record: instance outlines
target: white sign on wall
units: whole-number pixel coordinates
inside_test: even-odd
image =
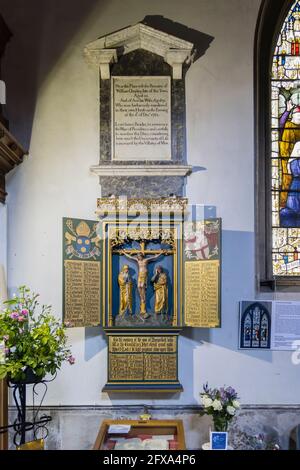
[[[271,349],[276,350],[292,350],[297,348],[295,342],[300,340],[300,302],[274,302],[272,310],[272,325],[273,325],[271,337]]]

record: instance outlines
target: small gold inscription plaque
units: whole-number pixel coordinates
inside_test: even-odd
[[[65,270],[65,321],[71,322],[73,326],[100,325],[100,319],[100,261],[88,261],[64,260]]]
[[[145,354],[144,358],[145,376],[145,380],[177,380],[177,354],[166,354],[162,355],[152,354]]]
[[[111,335],[109,338],[109,381],[177,381],[177,337],[173,335],[156,336],[138,335],[134,336],[120,335]]]
[[[144,376],[144,369],[143,354],[137,354],[133,355],[125,354],[127,355],[119,354],[109,354],[109,380],[120,380],[118,381],[127,380],[138,380],[142,381]]]
[[[172,353],[176,352],[177,348],[177,342],[176,337],[172,336],[109,336],[109,351],[114,353],[115,352],[129,352],[134,353],[141,352],[148,353],[146,352],[159,353]]]
[[[201,327],[210,328],[219,326],[220,321],[219,316],[219,272],[220,264],[219,260],[213,260],[209,261],[185,261],[185,320],[186,326],[195,327]]]

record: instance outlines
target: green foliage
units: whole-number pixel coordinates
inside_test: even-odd
[[[5,308],[0,314],[0,341],[3,341],[5,345],[5,358],[4,362],[0,363],[0,380],[7,376],[14,380],[21,380],[25,378],[25,372],[27,368],[31,368],[36,375],[41,378],[48,373],[54,374],[61,367],[62,363],[67,359],[71,365],[75,361],[67,344],[66,326],[58,321],[51,313],[51,306],[47,305],[40,306],[38,300],[39,294],[32,293],[26,286],[21,286],[17,296],[5,302]]]

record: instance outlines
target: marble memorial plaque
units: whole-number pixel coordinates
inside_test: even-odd
[[[146,77],[138,76],[134,77],[124,76],[112,77],[112,107],[112,156],[113,160],[131,161],[148,161],[171,160],[171,86],[170,77],[156,76]]]

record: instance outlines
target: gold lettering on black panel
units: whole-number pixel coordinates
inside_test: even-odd
[[[109,336],[109,351],[113,353],[118,352],[129,352],[133,353],[142,352],[152,352],[169,353],[173,353],[177,351],[177,340],[175,336],[127,336]]]
[[[177,354],[144,354],[144,364],[145,380],[151,381],[152,380],[177,380]]]
[[[185,261],[185,325],[193,327],[204,327],[209,328],[219,326],[219,272],[220,264],[219,260],[213,260],[209,261]]]
[[[120,381],[124,381],[137,380],[142,381],[144,376],[143,370],[144,370],[143,358],[143,354],[136,354],[132,355],[126,354],[109,354],[109,380]]]
[[[177,337],[173,335],[160,336],[135,335],[137,336],[129,335],[109,335],[109,377],[111,381],[169,381],[177,381]]]
[[[71,322],[73,326],[99,325],[100,321],[100,262],[96,261],[64,260],[65,274],[65,321]]]

